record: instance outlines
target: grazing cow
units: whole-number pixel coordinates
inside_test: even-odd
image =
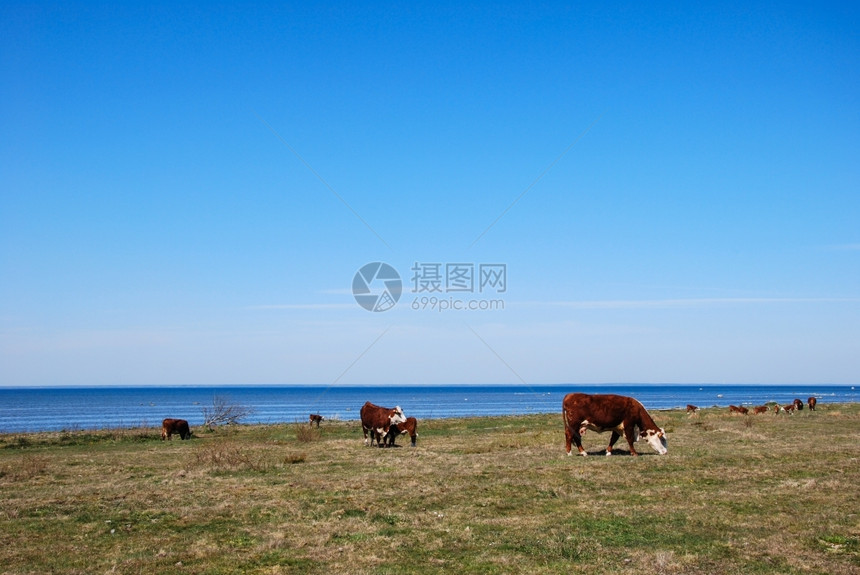
[[[753,412],[754,415],[766,413],[769,409],[770,408],[766,405],[760,405],[762,406],[758,406],[754,407]]]
[[[803,409],[804,404],[803,403],[800,399],[797,398],[793,400],[793,404],[795,407],[797,411],[802,411]]]
[[[794,403],[791,404],[789,404],[782,406],[782,410],[790,414],[794,414],[796,407]]]
[[[815,411],[817,402],[817,399],[813,396],[812,396],[808,398],[808,406],[810,411]]]
[[[365,441],[365,445],[372,445],[375,437],[378,446],[385,446],[381,442],[388,433],[391,425],[395,425],[407,421],[402,410],[398,405],[394,408],[385,408],[366,402],[360,410],[360,414]],[[371,436],[368,442],[368,432]]]
[[[697,412],[700,408],[694,405],[688,404],[687,403],[686,410],[688,414]]]
[[[729,408],[729,412],[732,413],[737,413],[746,415],[750,411],[746,408],[741,406],[730,405]]]
[[[310,414],[309,417],[309,425],[313,425],[315,422],[317,427],[319,427],[320,423],[324,418],[320,415],[318,414]]]
[[[782,407],[778,404],[774,404],[773,408],[775,413],[775,414],[779,414],[779,413],[782,409]]]
[[[181,438],[183,440],[189,439],[192,434],[187,421],[182,419],[165,418],[163,421],[161,436],[161,440],[171,440],[172,434],[178,434]]]
[[[405,422],[390,426],[386,442],[389,447],[394,446],[396,437],[403,433],[409,433],[411,440],[411,446],[415,448],[417,440],[417,419],[414,417],[407,417]]]
[[[572,443],[575,443],[580,455],[588,455],[581,445],[581,436],[589,429],[601,433],[605,431],[612,431],[606,452],[607,456],[611,455],[613,446],[623,432],[629,446],[631,455],[638,456],[633,444],[637,439],[637,427],[641,438],[645,439],[651,447],[661,455],[667,453],[667,443],[665,431],[658,427],[639,401],[631,397],[615,395],[593,395],[581,393],[570,393],[563,398],[562,408],[565,430],[567,455],[571,455]]]

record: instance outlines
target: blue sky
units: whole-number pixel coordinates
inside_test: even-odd
[[[784,383],[860,383],[860,41],[856,32],[860,8],[850,3],[731,3],[662,5],[550,2],[518,7],[484,3],[360,3],[153,4],[12,2],[0,11],[0,385],[356,384],[681,382]],[[414,264],[505,264],[505,291],[414,293]],[[367,262],[389,263],[402,276],[403,294],[394,309],[366,312],[352,297],[353,276]],[[420,309],[424,297],[468,301],[501,300],[505,309],[470,311]]]

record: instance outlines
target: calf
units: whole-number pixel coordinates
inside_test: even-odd
[[[686,411],[688,414],[697,412],[699,409],[696,405],[687,404],[686,409]]]
[[[315,422],[317,427],[319,427],[320,423],[324,418],[320,415],[318,414],[310,414],[309,417],[309,425],[313,425]]]
[[[817,402],[817,399],[813,396],[812,396],[807,399],[809,410],[811,411],[815,411]]]
[[[367,401],[360,410],[360,414],[365,441],[365,445],[371,446],[375,438],[379,447],[385,446],[380,442],[389,433],[390,426],[405,422],[406,418],[403,413],[402,409],[398,406],[391,408],[380,407]],[[367,436],[370,435],[369,442]]]
[[[789,404],[782,406],[782,410],[790,414],[794,414],[796,407],[794,403],[791,404]]]
[[[732,413],[737,413],[746,415],[750,411],[746,408],[741,406],[730,405],[729,408],[729,412]]]
[[[644,438],[653,449],[663,456],[667,451],[667,442],[664,430],[658,427],[640,402],[631,397],[615,395],[593,395],[581,393],[571,393],[564,397],[562,407],[565,430],[567,455],[571,455],[572,443],[576,445],[580,455],[588,455],[582,446],[581,437],[588,429],[601,433],[605,431],[612,431],[606,455],[611,455],[613,446],[623,432],[629,446],[631,455],[638,456],[633,444],[637,439],[637,427],[639,431],[638,437]]]
[[[162,425],[161,440],[171,440],[173,434],[178,434],[183,441],[191,437],[191,432],[187,421],[182,419],[167,418],[163,420]]]
[[[753,412],[754,415],[766,413],[769,409],[770,408],[766,405],[760,405],[762,406],[758,406],[754,407]]]
[[[415,448],[417,440],[417,419],[414,417],[407,417],[405,422],[390,426],[386,442],[389,447],[394,446],[396,437],[400,434],[405,433],[409,433],[411,440],[411,446]]]

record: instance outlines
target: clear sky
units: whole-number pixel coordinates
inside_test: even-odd
[[[856,3],[593,3],[585,2],[501,3],[230,3],[18,2],[0,3],[0,386],[37,385],[596,383],[605,382],[860,383],[860,6]],[[388,263],[402,278],[401,299],[388,311],[366,311],[353,296],[355,272],[372,261]],[[433,297],[453,305],[493,305],[493,310],[432,310]],[[506,281],[481,283],[480,266],[503,266]],[[373,297],[391,286],[375,278],[366,285]]]

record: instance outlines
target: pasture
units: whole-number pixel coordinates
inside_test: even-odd
[[[591,457],[565,456],[561,412],[543,415],[419,421],[417,448],[401,435],[396,449],[365,448],[360,423],[323,421],[319,429],[304,422],[265,426],[229,426],[210,431],[195,428],[192,440],[161,442],[159,428],[0,435],[0,572],[7,574],[43,573],[334,574],[489,573],[686,574],[757,573],[846,575],[860,573],[860,404],[819,404],[819,411],[793,414],[730,415],[726,408],[649,412],[668,433],[668,455],[660,457],[640,441],[641,458],[630,457],[622,438],[612,458],[599,455],[610,435],[588,432],[582,440]]]

